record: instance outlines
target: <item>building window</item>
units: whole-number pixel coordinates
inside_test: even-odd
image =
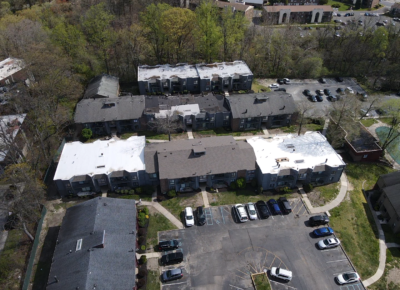
[[[6,78],[5,83],[9,85],[10,83],[11,82],[7,79]]]
[[[170,185],[174,185],[175,184],[175,180],[171,180],[169,181]]]
[[[367,158],[368,156],[368,154],[364,155],[363,154],[363,158]]]
[[[229,118],[229,116],[225,116],[225,119],[228,120]]]
[[[196,80],[192,83],[195,85],[199,84],[198,83],[198,81]]]

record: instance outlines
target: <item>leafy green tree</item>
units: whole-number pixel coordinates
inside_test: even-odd
[[[71,25],[61,22],[56,25],[52,31],[52,37],[53,41],[63,49],[68,56],[76,56],[84,47],[86,42],[83,34],[81,30],[75,25]]]
[[[205,0],[197,7],[196,11],[196,21],[197,27],[195,31],[196,36],[199,50],[206,62],[211,63],[216,57],[219,51],[222,40],[222,35],[221,28],[218,24],[218,10],[216,6],[209,0]]]
[[[305,57],[300,60],[298,66],[297,64],[298,70],[298,75],[302,75],[305,78],[315,78],[319,77],[322,69],[323,63],[323,59],[319,57],[315,56],[316,57]]]
[[[362,0],[357,0],[355,4],[355,8],[356,10],[360,9],[362,4]]]
[[[328,4],[328,0],[319,0],[319,3],[317,4],[322,5],[327,5]]]
[[[223,57],[224,61],[228,59],[233,60],[235,50],[241,47],[238,45],[244,38],[246,30],[248,25],[248,21],[243,14],[233,12],[232,9],[224,8],[221,14],[221,29],[223,41],[223,50],[224,52]]]
[[[87,39],[90,45],[93,46],[94,50],[99,52],[101,57],[104,62],[106,69],[107,73],[109,73],[109,66],[108,61],[109,55],[109,51],[111,47],[115,41],[115,34],[111,26],[112,21],[114,20],[114,16],[112,15],[106,10],[105,3],[101,3],[91,7],[82,18],[82,22]]]
[[[140,14],[142,24],[145,30],[144,34],[146,38],[153,50],[155,56],[157,60],[157,62],[162,63],[163,59],[166,38],[165,31],[162,26],[163,22],[162,14],[166,11],[172,8],[169,4],[159,3],[157,5],[153,4],[149,5],[144,12]]]
[[[84,128],[81,133],[82,137],[86,139],[90,139],[91,138],[93,134],[91,129],[89,128]]]
[[[180,8],[173,8],[167,10],[162,13],[161,21],[163,33],[166,38],[166,46],[169,52],[175,54],[176,58],[176,62],[180,63],[179,62],[182,57],[182,52],[186,45],[191,43],[192,33],[194,28],[196,16],[194,12],[188,9]]]

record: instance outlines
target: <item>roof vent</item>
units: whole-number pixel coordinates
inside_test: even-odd
[[[105,168],[105,165],[100,165],[98,166],[96,167],[98,168]]]
[[[77,251],[81,250],[82,244],[82,239],[78,239],[77,242],[76,247],[76,251]]]
[[[304,160],[295,160],[295,163],[304,163]]]

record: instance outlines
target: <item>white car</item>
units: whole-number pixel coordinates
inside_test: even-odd
[[[242,205],[244,204],[237,204],[233,207],[235,207],[237,215],[241,223],[248,221],[248,217],[244,206]]]
[[[185,210],[185,222],[187,227],[190,227],[194,225],[194,218],[193,211],[191,207],[186,207]]]
[[[289,82],[290,84],[290,79],[286,78],[283,78],[284,83],[288,84]]]
[[[326,238],[328,239],[320,240],[318,243],[318,247],[321,249],[325,249],[332,248],[336,247],[340,245],[340,243],[339,239],[335,238]]]
[[[246,207],[248,215],[250,220],[255,220],[257,219],[257,215],[256,210],[254,204],[255,203],[250,202],[246,204]]]
[[[348,87],[344,90],[351,94],[354,94],[354,92],[352,88],[350,87]]]
[[[274,267],[272,267],[270,271],[271,276],[287,281],[291,281],[292,277],[292,272],[288,270],[280,268]]]
[[[336,281],[340,284],[345,284],[357,282],[360,280],[360,276],[355,272],[349,272],[341,274],[336,277]]]
[[[360,109],[360,114],[363,116],[368,117],[371,115],[366,111],[368,110],[362,109]]]
[[[269,88],[279,88],[279,84],[275,83],[274,83],[270,85],[269,84]]]

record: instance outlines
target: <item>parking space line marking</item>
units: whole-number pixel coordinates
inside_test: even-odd
[[[262,267],[263,269],[268,255],[268,251],[265,256],[264,260],[262,264]]]
[[[181,282],[179,283],[166,284],[162,284],[162,286],[168,286],[173,285],[184,284],[188,282]]]
[[[338,249],[339,248],[333,248],[335,249],[331,249],[321,250],[321,252],[325,252],[334,251]]]
[[[250,274],[249,270],[247,273],[246,273],[238,269],[235,269],[238,271],[242,273],[246,276]]]
[[[243,290],[245,289],[234,286],[230,284],[228,285],[237,289]]]
[[[304,209],[303,206],[300,206],[298,212],[297,210],[296,214],[300,214],[298,213]]]
[[[212,213],[211,208],[205,208],[204,211],[205,212],[207,225],[213,225],[213,217]],[[210,220],[211,224],[209,222]]]
[[[278,267],[276,268],[280,268],[280,267],[282,263],[282,261],[281,261]]]
[[[294,210],[298,205],[300,202],[300,200],[297,200],[296,204],[292,209],[293,212]]]
[[[221,215],[223,219],[223,223],[225,224],[224,215],[221,207],[219,207]]]
[[[272,262],[269,267],[270,269],[271,267],[274,262],[276,258],[276,256],[275,256]]]
[[[297,288],[290,286],[289,286],[285,284],[281,283],[271,280],[269,281],[272,282],[273,282],[277,284],[282,285],[289,288],[293,289],[297,289]]]
[[[246,264],[254,270],[254,272],[258,272],[256,268],[255,268],[249,263]]]
[[[331,263],[345,261],[349,261],[347,259],[343,259],[341,260],[329,261],[325,263]]]

